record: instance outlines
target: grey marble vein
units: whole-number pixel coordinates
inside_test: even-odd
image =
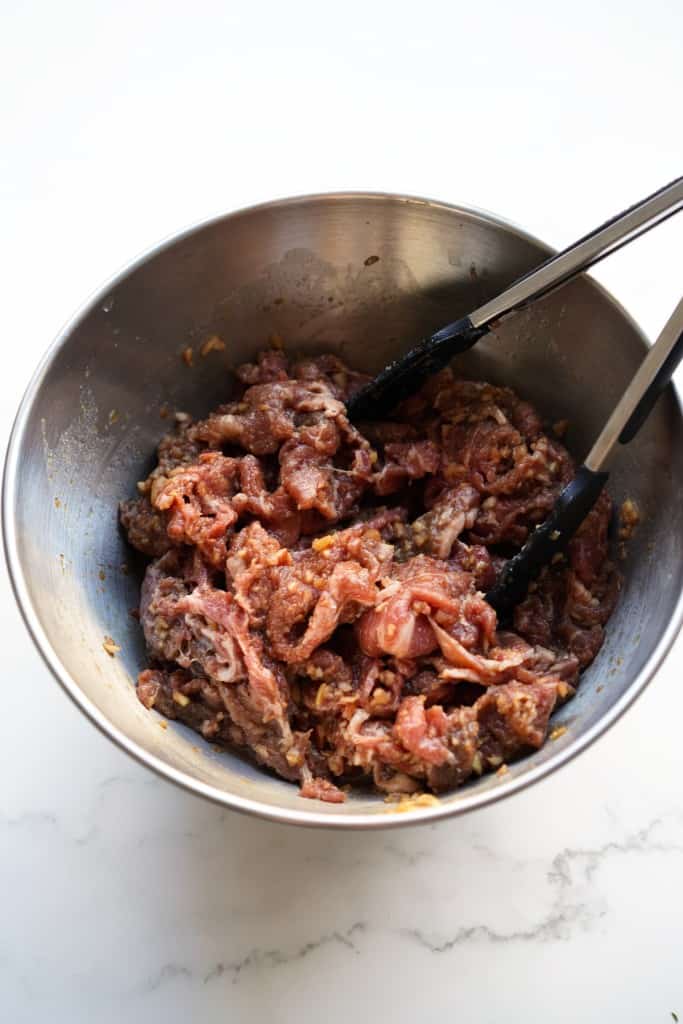
[[[346,948],[357,954],[359,951],[356,944],[353,940],[353,936],[364,931],[366,927],[365,922],[356,922],[344,932],[334,931],[307,942],[293,951],[252,949],[240,960],[226,963],[220,962],[214,965],[202,980],[207,984],[225,975],[231,975],[233,984],[237,983],[243,971],[255,967],[275,967],[301,960],[325,946],[338,945]]]
[[[152,993],[174,980],[181,979],[192,982],[197,978],[206,986],[220,979],[230,979],[232,984],[236,984],[244,972],[262,967],[273,968],[304,960],[316,951],[329,946],[337,946],[348,950],[355,954],[359,953],[355,937],[366,930],[366,923],[359,920],[343,931],[335,930],[308,941],[293,950],[252,948],[238,959],[231,961],[219,961],[204,972],[196,971],[185,965],[172,962],[164,964],[137,988],[138,992]]]
[[[565,941],[570,938],[572,926],[578,924],[585,926],[593,922],[596,916],[604,916],[604,911],[596,914],[585,904],[578,904],[550,914],[528,929],[512,930],[508,932],[496,930],[488,925],[477,925],[461,928],[451,937],[440,942],[432,940],[420,929],[404,929],[402,933],[433,953],[445,953],[464,943],[478,940],[493,944],[517,942],[536,942],[550,939]]]
[[[556,855],[553,860],[551,869],[547,876],[549,882],[564,885],[571,885],[571,866],[583,862],[584,878],[589,882],[597,869],[605,858],[614,854],[647,853],[657,852],[662,853],[683,853],[683,843],[652,840],[653,834],[665,824],[664,815],[654,819],[643,828],[627,836],[621,841],[610,841],[596,848],[566,848]],[[671,815],[671,820],[680,823],[681,815]]]
[[[31,828],[39,826],[58,827],[58,821],[57,816],[53,813],[49,812],[35,811],[37,812],[29,812],[12,817],[6,816],[0,816],[0,827],[17,828]]]
[[[538,920],[526,928],[506,930],[498,929],[487,924],[478,924],[459,928],[448,938],[432,938],[425,930],[418,928],[403,929],[401,933],[433,953],[445,953],[464,943],[480,941],[493,944],[513,942],[531,942],[547,940],[566,941],[576,928],[587,929],[609,913],[596,898],[572,903],[566,902],[568,894],[577,886],[571,870],[573,866],[583,866],[583,880],[590,886],[594,885],[594,876],[597,869],[610,857],[647,853],[683,853],[683,844],[675,841],[657,840],[652,838],[665,822],[664,815],[654,819],[642,828],[628,835],[622,841],[610,841],[594,848],[565,848],[554,857],[545,878],[554,892],[550,909]],[[669,816],[671,821],[680,824],[681,816],[677,813]]]
[[[180,977],[190,979],[192,978],[192,972],[187,967],[173,963],[167,963],[161,967],[157,974],[152,978],[143,986],[145,991],[149,992],[153,992],[161,988],[166,982]]]

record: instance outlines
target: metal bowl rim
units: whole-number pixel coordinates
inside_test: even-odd
[[[411,195],[354,190],[285,197],[223,212],[202,219],[162,239],[129,262],[90,295],[58,333],[35,370],[23,396],[12,427],[4,465],[2,488],[2,528],[4,549],[12,588],[23,620],[44,662],[66,693],[99,730],[140,763],[183,788],[230,809],[274,821],[311,827],[362,829],[394,828],[411,824],[425,824],[484,807],[520,791],[551,774],[591,745],[623,715],[652,679],[669,651],[683,622],[683,591],[679,594],[676,607],[651,656],[621,696],[593,726],[520,777],[480,793],[464,794],[459,800],[403,814],[356,813],[334,816],[307,809],[294,810],[273,806],[239,796],[197,780],[144,750],[121,731],[89,700],[63,665],[44,631],[31,602],[18,551],[15,516],[17,464],[31,410],[47,372],[62,346],[87,315],[122,281],[143,264],[189,236],[215,224],[259,211],[301,204],[359,199],[430,206],[500,227],[552,254],[555,250],[514,223],[481,208],[453,204]],[[590,278],[591,284],[617,309],[641,340],[644,352],[648,346],[645,335],[632,317],[608,290]],[[681,414],[681,399],[675,385],[673,389],[679,418]]]

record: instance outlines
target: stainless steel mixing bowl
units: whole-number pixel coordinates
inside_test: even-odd
[[[457,814],[511,794],[565,763],[613,723],[652,677],[680,627],[683,572],[683,422],[671,388],[634,444],[618,453],[610,487],[618,503],[630,495],[644,516],[624,565],[625,586],[600,655],[584,676],[578,694],[555,718],[568,727],[565,735],[514,765],[503,779],[490,774],[441,799],[438,806],[400,815],[390,814],[380,796],[353,795],[344,806],[331,806],[299,798],[296,787],[268,775],[235,753],[218,753],[194,733],[171,723],[167,729],[136,700],[133,682],[145,659],[141,630],[128,612],[137,605],[140,569],[117,529],[117,504],[149,470],[156,442],[168,426],[159,415],[163,405],[201,415],[225,399],[230,387],[229,367],[252,357],[276,331],[292,350],[337,352],[354,366],[373,371],[428,331],[470,310],[551,252],[548,247],[506,223],[481,212],[413,198],[376,194],[335,194],[283,200],[230,214],[186,231],[144,255],[105,286],[67,325],[37,370],[18,414],[5,466],[3,518],[6,552],[18,602],[39,650],[66,691],[99,728],[140,761],[176,782],[223,805],[282,821],[340,827],[387,826]],[[645,339],[623,310],[601,287],[584,277],[513,319],[458,363],[464,373],[511,384],[554,419],[570,418],[569,445],[581,457],[645,352]],[[197,346],[214,332],[226,341],[226,352],[199,357]],[[179,355],[188,344],[195,348],[195,365],[189,369]],[[113,659],[102,647],[106,635],[121,647]]]

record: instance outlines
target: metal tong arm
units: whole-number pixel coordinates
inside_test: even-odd
[[[633,438],[649,414],[659,396],[670,381],[683,355],[683,299],[681,299],[631,381],[584,461],[586,467],[595,472],[601,471],[616,443],[626,444]]]
[[[469,319],[474,328],[485,327],[509,313],[523,307],[531,301],[551,291],[579,273],[588,269],[612,253],[683,209],[683,177],[680,177],[609,220],[513,283],[509,288],[470,314]]]
[[[350,419],[356,421],[387,416],[396,404],[418,389],[426,379],[448,364],[454,356],[467,350],[488,332],[492,323],[556,288],[683,208],[683,178],[679,178],[610,220],[513,283],[509,288],[467,316],[444,327],[383,369],[374,379],[348,401],[347,410]]]

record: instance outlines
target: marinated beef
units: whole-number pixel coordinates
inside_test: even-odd
[[[237,370],[238,397],[197,423],[182,414],[158,448],[158,465],[139,488],[140,496],[121,504],[120,519],[131,545],[150,558],[141,593],[140,616],[151,664],[138,678],[138,697],[145,706],[186,724],[214,743],[244,748],[261,764],[300,786],[302,796],[340,803],[348,785],[372,785],[387,794],[444,791],[544,744],[553,708],[574,693],[580,673],[596,656],[619,591],[619,576],[607,556],[611,500],[604,493],[563,556],[546,569],[514,612],[513,629],[503,629],[484,597],[498,571],[544,517],[575,470],[570,454],[544,427],[536,411],[507,388],[457,379],[447,369],[395,410],[392,420],[352,426],[343,404],[367,379],[330,355],[289,363],[283,351],[270,351]]]

